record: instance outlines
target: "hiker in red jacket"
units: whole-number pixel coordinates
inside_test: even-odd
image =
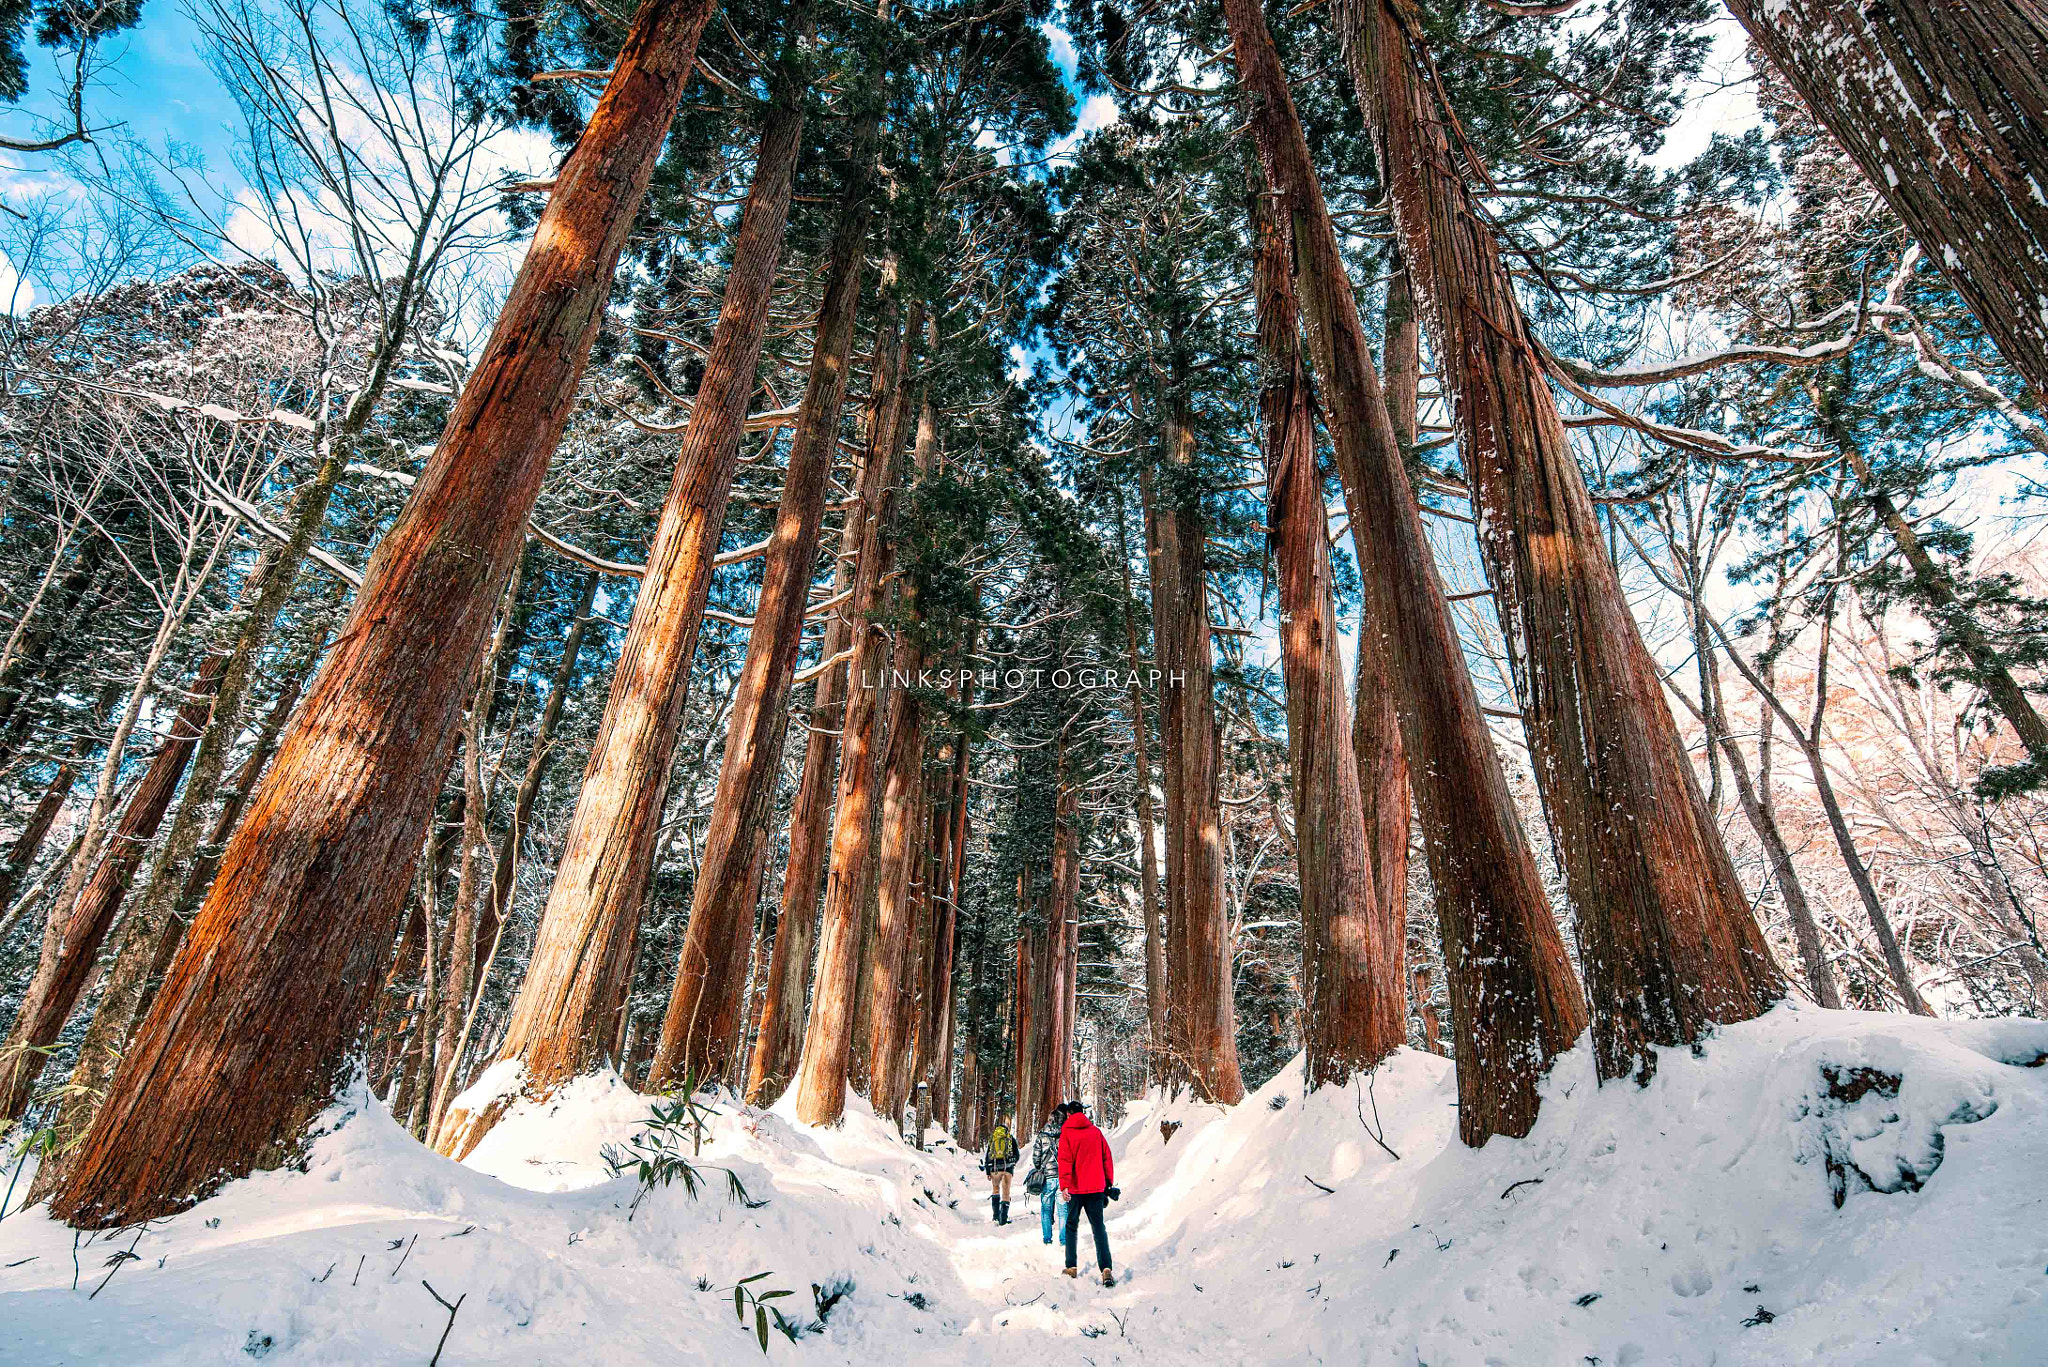
[[[1065,1103],[1058,1111],[1065,1116],[1060,1133],[1057,1162],[1059,1187],[1068,1194],[1065,1228],[1065,1276],[1077,1277],[1077,1241],[1079,1216],[1085,1215],[1091,1227],[1102,1284],[1115,1286],[1104,1220],[1107,1201],[1119,1194],[1114,1185],[1114,1161],[1106,1138],[1088,1119],[1079,1101]]]

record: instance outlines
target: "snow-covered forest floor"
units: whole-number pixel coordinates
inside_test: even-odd
[[[1010,1227],[995,1229],[974,1160],[944,1143],[918,1154],[857,1101],[840,1130],[807,1131],[782,1110],[754,1115],[726,1102],[694,1161],[708,1180],[695,1198],[677,1183],[635,1200],[635,1178],[611,1176],[600,1152],[644,1129],[650,1099],[594,1078],[501,1124],[465,1166],[412,1142],[372,1100],[334,1114],[305,1171],[261,1174],[166,1222],[82,1244],[35,1209],[0,1221],[0,1359],[10,1363],[427,1363],[455,1363],[740,1363],[761,1351],[734,1312],[732,1287],[793,1292],[770,1302],[800,1329],[771,1335],[768,1358],[797,1364],[1064,1363],[1675,1364],[2035,1364],[2048,1356],[2048,1023],[1943,1021],[1790,1008],[1724,1031],[1696,1058],[1668,1052],[1651,1087],[1595,1086],[1584,1044],[1556,1067],[1537,1131],[1472,1152],[1458,1145],[1449,1061],[1403,1050],[1358,1088],[1301,1097],[1298,1063],[1232,1111],[1145,1099],[1112,1135],[1123,1196],[1109,1223],[1121,1285],[1065,1281],[1020,1187]],[[818,1324],[815,1287],[845,1292]],[[732,1170],[757,1206],[735,1201],[719,1168]]]

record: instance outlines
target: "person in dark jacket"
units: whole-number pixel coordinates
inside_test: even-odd
[[[1067,1223],[1065,1203],[1060,1199],[1057,1165],[1058,1144],[1061,1128],[1067,1114],[1066,1105],[1056,1107],[1034,1138],[1031,1169],[1026,1181],[1026,1194],[1037,1194],[1040,1200],[1042,1240],[1048,1246],[1054,1242],[1055,1213],[1057,1209],[1059,1238],[1064,1242]]]
[[[1062,1108],[1068,1113],[1059,1134],[1057,1167],[1060,1186],[1067,1194],[1064,1274],[1069,1277],[1077,1277],[1077,1243],[1079,1216],[1085,1215],[1091,1227],[1103,1286],[1116,1285],[1104,1222],[1107,1202],[1115,1191],[1113,1157],[1105,1137],[1088,1119],[1080,1102],[1069,1102]]]

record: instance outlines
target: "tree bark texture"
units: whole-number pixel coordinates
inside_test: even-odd
[[[919,920],[915,872],[929,845],[922,840],[923,816],[929,805],[924,762],[924,705],[917,681],[926,659],[918,576],[909,573],[900,578],[897,615],[905,624],[897,631],[881,782],[882,797],[877,846],[875,928],[868,949],[873,996],[869,1019],[870,1098],[879,1113],[900,1116],[913,1081],[905,1071],[912,1016],[894,1005],[912,979],[910,971]],[[921,394],[912,465],[919,480],[929,474],[937,458],[936,418],[928,399]]]
[[[352,617],[296,718],[170,974],[125,1058],[71,1176],[52,1202],[53,1213],[74,1225],[102,1227],[169,1214],[227,1180],[293,1155],[307,1121],[327,1105],[344,1075],[344,1058],[370,1007],[456,730],[454,720],[504,586],[525,543],[527,517],[565,423],[609,293],[613,271],[685,85],[714,0],[645,0],[585,132],[563,168],[508,301],[404,512],[374,553]]]
[[[870,957],[871,1003],[869,1034],[869,1097],[878,1113],[893,1116],[901,1112],[908,1090],[904,1053],[909,1037],[909,1019],[899,1008],[898,998],[904,987],[916,929],[912,880],[919,853],[920,813],[924,801],[923,709],[915,688],[899,682],[893,690],[881,774],[881,818],[877,852],[875,925],[867,950]],[[923,660],[922,647],[909,632],[898,633],[896,666],[913,679]]]
[[[308,654],[285,680],[259,728],[254,746],[225,792],[208,841],[197,850],[177,900],[160,916],[144,915],[155,898],[148,895],[123,923],[98,999],[51,1127],[57,1138],[37,1172],[31,1200],[40,1201],[55,1191],[71,1160],[73,1148],[88,1130],[133,1031],[184,938],[189,910],[196,904],[219,861],[216,851],[225,843],[297,703],[306,678],[327,643],[324,629]]]
[[[707,601],[785,235],[794,171],[802,146],[802,91],[780,81],[759,138],[755,169],[735,240],[722,305],[613,679],[531,957],[498,1058],[521,1064],[521,1095],[540,1096],[614,1055],[616,1027],[630,983],[639,919],[653,871],[656,841],[687,697],[690,668]],[[458,1158],[472,1150],[516,1097],[509,1093],[481,1112],[451,1111],[442,1136],[444,1151]],[[741,840],[734,875],[742,870],[749,845]]]
[[[1291,256],[1261,196],[1252,197],[1255,292],[1264,377],[1259,398],[1267,485],[1268,542],[1278,563],[1281,657],[1285,687],[1297,867],[1301,899],[1306,1087],[1345,1084],[1354,1072],[1369,1070],[1406,1041],[1406,1011],[1400,956],[1375,888],[1362,791],[1338,644],[1322,478],[1316,459],[1315,421],[1292,284]]]
[[[2048,396],[2048,192],[2048,14],[2037,0],[1727,0],[1729,9],[1853,159],[1981,321],[2005,358],[2038,395]]]
[[[1400,0],[1339,0],[1335,12],[1359,96],[1377,135],[1396,225],[1444,377],[1504,630],[1524,688],[1523,708],[1538,784],[1567,877],[1592,1004],[1596,1062],[1601,1079],[1652,1077],[1659,1047],[1694,1045],[1718,1025],[1759,1015],[1784,994],[1785,982],[1758,930],[1663,696],[1661,673],[1641,642],[1546,378],[1544,365],[1491,232],[1459,174],[1441,112],[1432,105]]]
[[[1151,509],[1154,640],[1166,678],[1162,706],[1162,749],[1166,763],[1168,1037],[1173,1064],[1200,1100],[1232,1106],[1245,1092],[1237,1059],[1230,967],[1232,959],[1223,886],[1219,751],[1206,585],[1205,521],[1198,501],[1174,482]],[[1177,394],[1168,396],[1160,453],[1168,466],[1184,469],[1193,461],[1194,436]]]
[[[1276,221],[1291,240],[1297,294],[1354,525],[1371,531],[1360,539],[1369,618],[1387,638],[1386,657],[1397,664],[1402,731],[1442,929],[1449,976],[1463,1141],[1477,1147],[1493,1134],[1526,1135],[1537,1117],[1539,1083],[1552,1058],[1572,1045],[1585,1026],[1584,1005],[1491,742],[1454,628],[1303,132],[1257,0],[1230,0],[1226,7],[1239,74],[1253,102],[1251,131],[1276,204]]]
[[[1407,756],[1403,743],[1395,663],[1386,656],[1391,635],[1375,628],[1367,613],[1362,621],[1358,642],[1351,737],[1364,808],[1367,852],[1372,865],[1376,903],[1396,982],[1401,981],[1406,948],[1409,847],[1413,814]],[[1386,407],[1403,454],[1412,452],[1416,437],[1420,371],[1419,327],[1405,269],[1396,271],[1388,284],[1384,342]],[[1362,569],[1368,561],[1357,540],[1367,532],[1353,524],[1354,553]]]
[[[714,1079],[737,1036],[740,984],[712,973],[720,945],[739,934],[752,909],[739,907],[738,863],[752,843],[752,832],[769,820],[786,722],[786,706],[818,556],[820,528],[837,449],[870,214],[869,178],[863,172],[843,209],[834,241],[807,380],[788,457],[785,482],[770,541],[746,657],[728,727],[711,820],[705,838],[687,931],[650,1076],[652,1086],[665,1086],[684,1076]],[[812,933],[807,925],[798,931],[806,957]],[[778,939],[791,928],[779,922]]]
[[[847,666],[830,664],[817,679],[811,705],[802,774],[788,820],[789,851],[783,874],[782,896],[761,1016],[759,1038],[750,1063],[746,1095],[750,1105],[766,1108],[778,1101],[794,1076],[800,1058],[805,1028],[807,995],[817,937],[820,889],[834,795],[839,732],[846,705]],[[828,662],[846,650],[851,632],[842,609],[829,617],[820,656]],[[841,555],[834,581],[835,596],[844,586],[846,558]],[[858,528],[858,519],[850,519],[842,540]]]
[[[913,307],[911,325],[906,329],[887,303],[877,338],[867,417],[868,441],[858,510],[859,552],[848,616],[852,637],[834,825],[827,875],[817,973],[796,1080],[798,1117],[810,1125],[836,1124],[841,1116],[855,1045],[857,998],[864,946],[865,903],[871,859],[879,722],[879,676],[884,673],[890,637],[878,624],[891,562],[895,480],[908,409],[909,340],[920,328],[922,308]],[[884,268],[883,288],[894,287],[894,262]]]

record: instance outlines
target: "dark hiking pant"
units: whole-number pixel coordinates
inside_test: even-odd
[[[1077,1246],[1080,1217],[1084,1214],[1092,1230],[1098,1266],[1105,1270],[1111,1269],[1111,1257],[1105,1227],[1106,1193],[1097,1193],[1070,1196],[1067,1203],[1064,1239],[1065,1267],[1077,1268]]]

